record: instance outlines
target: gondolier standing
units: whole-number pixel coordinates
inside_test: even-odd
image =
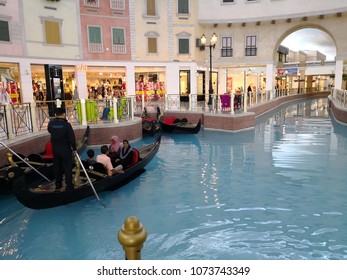
[[[65,109],[61,108],[56,108],[55,115],[56,117],[49,122],[48,127],[48,131],[51,135],[52,148],[53,152],[53,163],[55,179],[56,190],[60,190],[62,188],[63,174],[65,174],[66,191],[74,188],[72,177],[73,160],[73,156],[76,152],[76,141],[74,132],[70,123],[66,119]]]

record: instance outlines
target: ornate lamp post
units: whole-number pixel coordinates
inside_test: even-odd
[[[205,50],[205,47],[208,47],[209,49],[210,62],[209,71],[209,97],[208,104],[211,105],[212,103],[213,88],[212,85],[212,47],[213,49],[215,48],[218,37],[217,36],[214,32],[210,39],[210,44],[208,45],[206,45],[206,38],[204,34],[202,35],[201,40],[201,44],[200,49],[201,51]]]

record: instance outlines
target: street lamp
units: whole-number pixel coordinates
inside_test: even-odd
[[[212,48],[214,49],[216,45],[217,39],[218,38],[216,34],[214,32],[210,39],[210,44],[208,45],[206,45],[206,38],[204,34],[202,35],[201,40],[201,44],[200,49],[201,51],[205,50],[205,47],[209,47],[210,64],[209,71],[209,97],[208,104],[211,105],[212,103],[213,88],[212,85]]]

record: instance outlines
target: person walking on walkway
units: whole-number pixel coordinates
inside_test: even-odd
[[[56,117],[49,122],[48,127],[48,131],[51,135],[52,148],[53,152],[53,164],[55,179],[56,190],[60,190],[62,188],[63,174],[65,175],[66,190],[73,189],[72,171],[73,165],[73,157],[76,152],[76,140],[74,132],[70,123],[66,119],[65,109],[61,108],[56,108],[55,115]]]

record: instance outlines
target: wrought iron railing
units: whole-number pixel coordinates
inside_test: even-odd
[[[180,95],[167,94],[160,96],[153,95],[149,96],[140,95],[136,97],[127,97],[107,99],[89,99],[61,101],[66,111],[66,117],[72,125],[107,124],[122,122],[134,119],[135,115],[140,116],[145,107],[148,113],[157,113],[157,106],[163,114],[166,111],[181,111],[204,112],[216,114],[240,114],[247,111],[248,108],[258,104],[267,102],[275,98],[280,98],[289,95],[312,92],[318,89],[311,88],[309,89],[293,89],[275,92],[270,90],[255,94],[249,95],[242,93],[232,94],[228,95],[230,99],[229,104],[235,104],[226,108],[222,101],[221,95],[213,94],[210,97],[212,101],[211,104],[208,103],[209,97],[205,95],[206,101],[198,101],[198,94],[188,94],[188,102],[180,102]],[[50,119],[54,116],[55,101],[0,105],[0,139],[12,139],[19,135],[39,131],[46,130]],[[347,107],[347,91],[343,90],[332,90],[332,96],[342,107]]]

